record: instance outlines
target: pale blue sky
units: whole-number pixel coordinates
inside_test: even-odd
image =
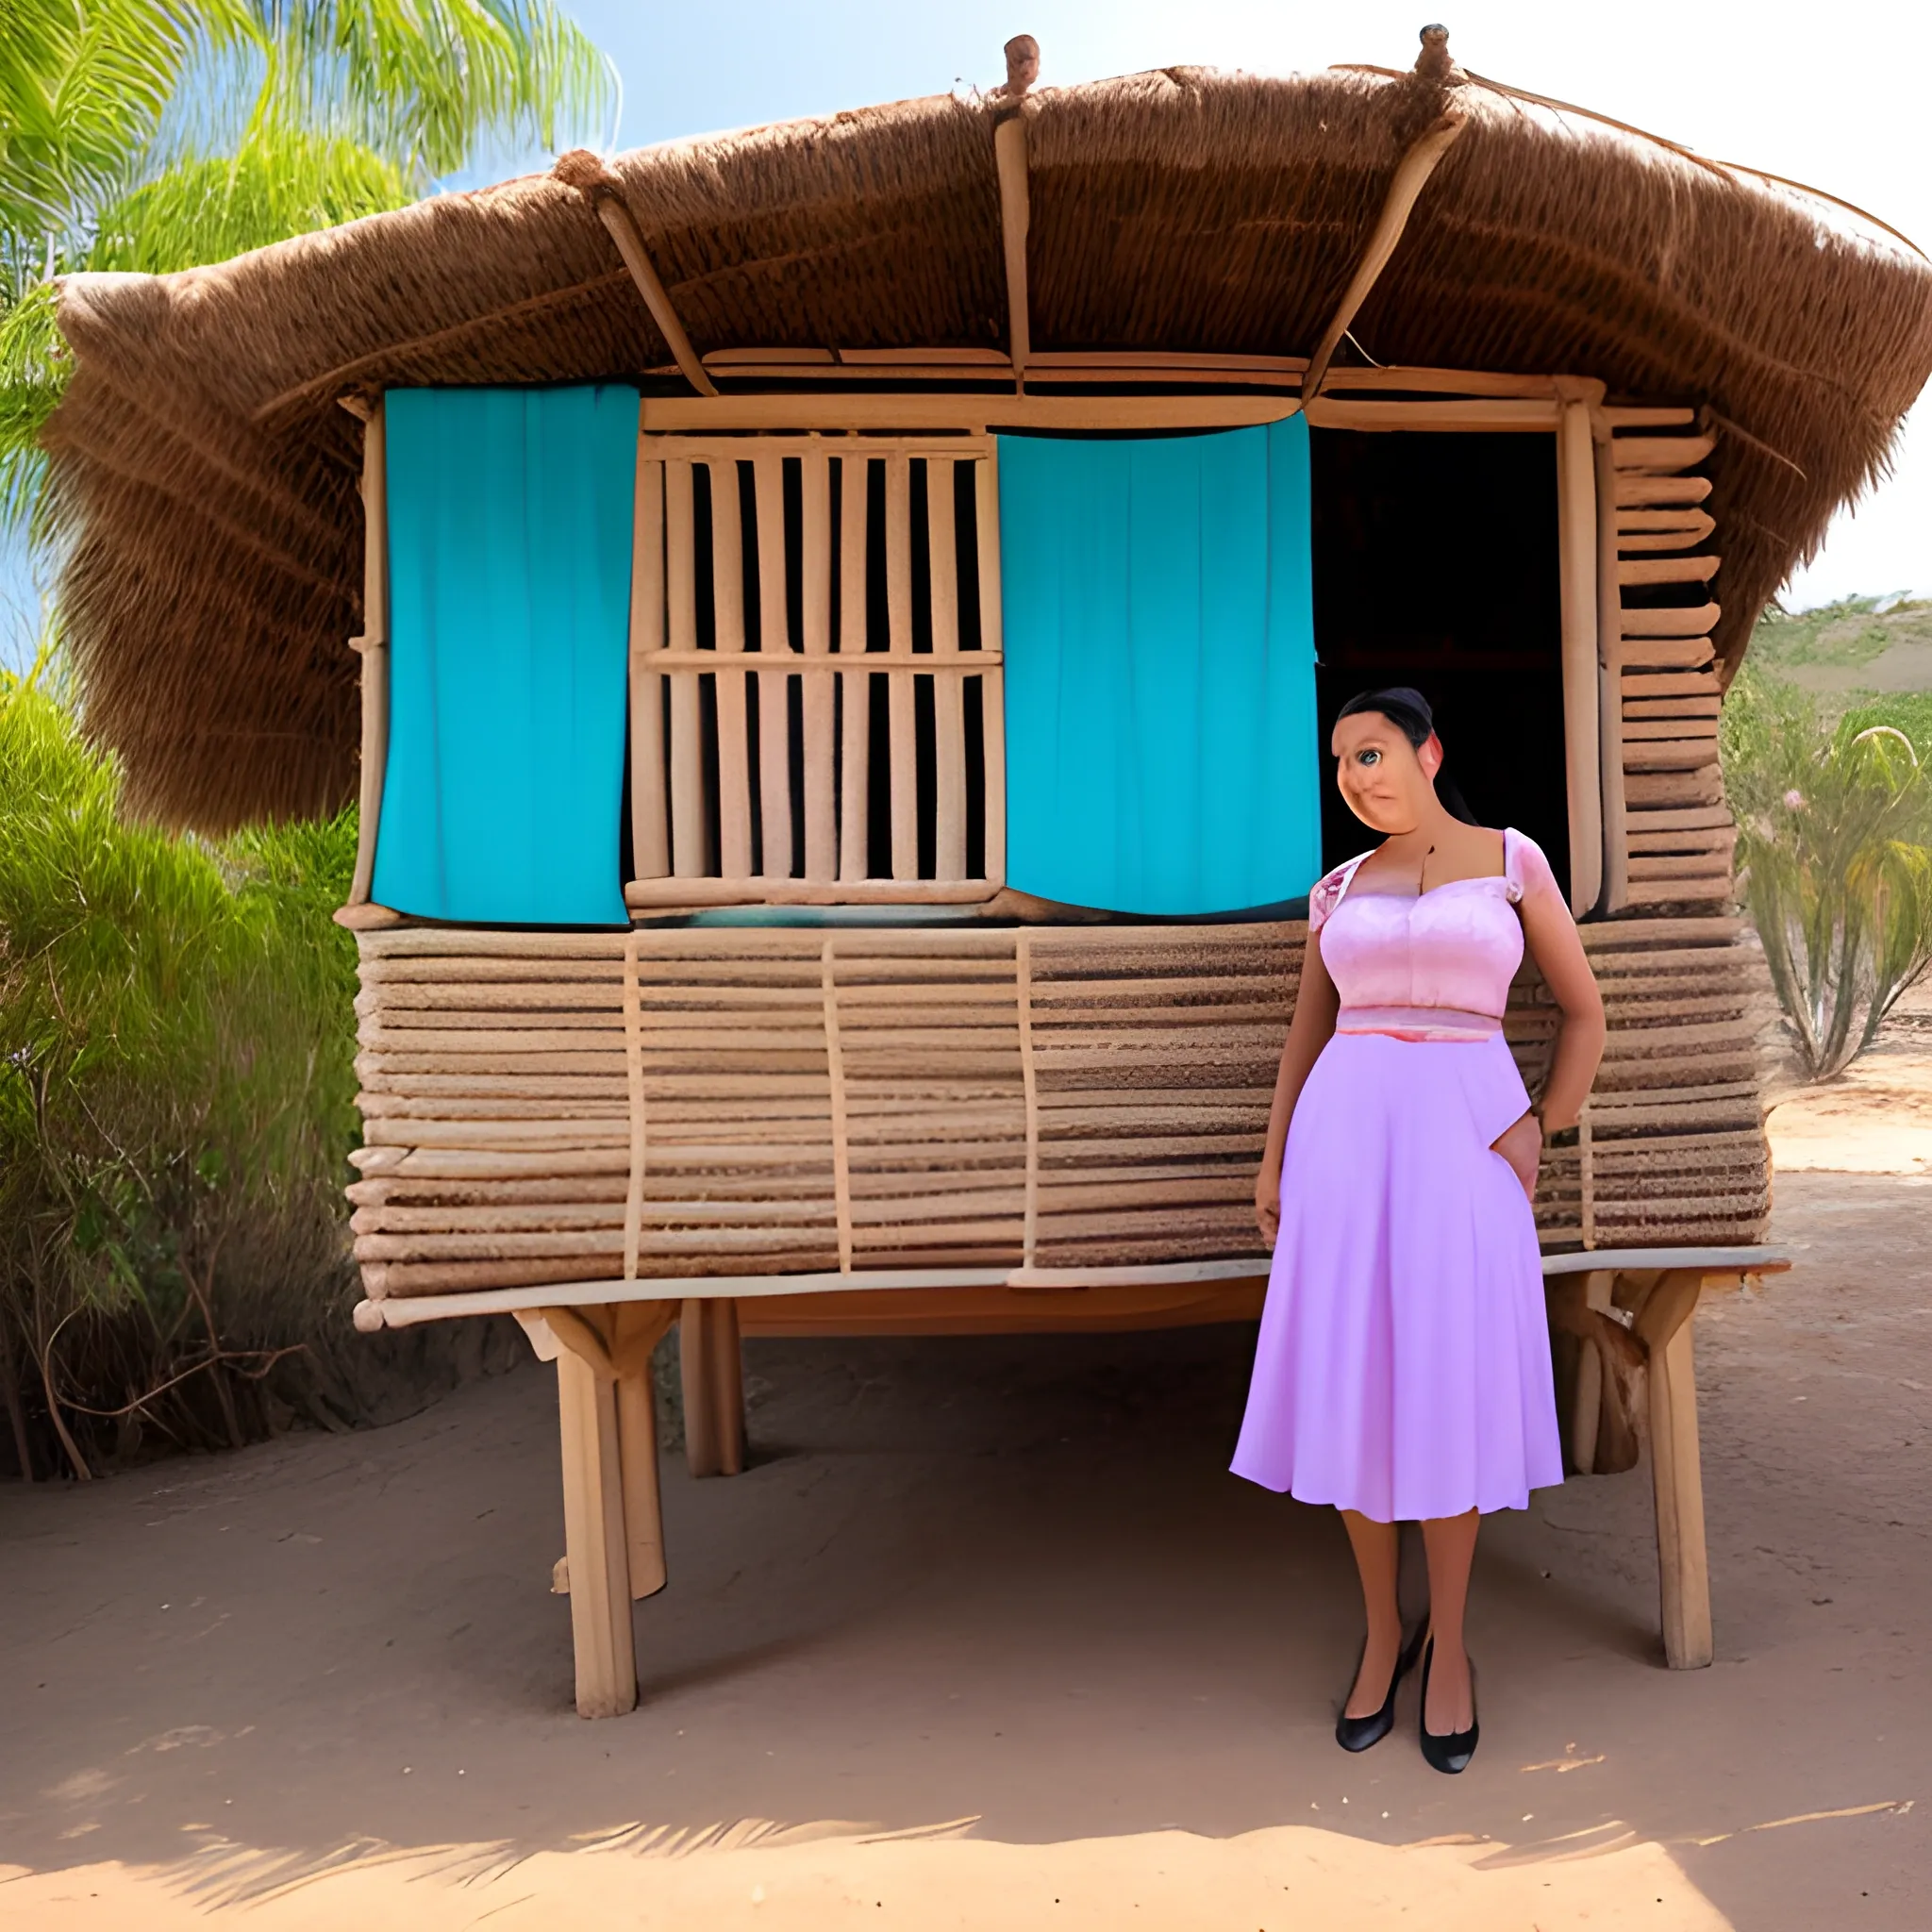
[[[613,60],[625,85],[618,145],[628,146],[1001,80],[1003,41],[1026,30],[1042,43],[1042,83],[1067,82],[1175,64],[1210,64],[1270,73],[1314,70],[1341,60],[1407,65],[1427,9],[1424,0],[1358,0],[1345,8],[1269,0],[930,0],[911,6],[869,0],[709,0],[702,7],[575,0],[575,14]],[[1526,0],[1445,0],[1454,53],[1470,68],[1524,88],[1581,103],[1711,153],[1819,185],[1875,212],[1917,240],[1932,237],[1932,172],[1924,159],[1923,75],[1932,70],[1932,10],[1877,0],[1688,7],[1679,0],[1626,0],[1614,10]],[[1833,529],[1822,558],[1788,586],[1787,602],[1806,606],[1855,592],[1932,591],[1932,428],[1909,425],[1893,479]],[[19,636],[32,603],[17,562],[0,567],[0,630]]]

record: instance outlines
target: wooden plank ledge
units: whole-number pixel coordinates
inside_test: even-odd
[[[858,1291],[992,1287],[1033,1289],[1160,1285],[1244,1279],[1267,1272],[1270,1257],[1260,1253],[1245,1257],[1177,1263],[1081,1268],[967,1268],[600,1280],[362,1301],[354,1309],[355,1325],[364,1333],[466,1315],[529,1312],[616,1303],[748,1298]],[[1543,1256],[1545,1279],[1588,1271],[1698,1270],[1707,1277],[1779,1273],[1791,1266],[1788,1252],[1772,1246],[1607,1248]]]

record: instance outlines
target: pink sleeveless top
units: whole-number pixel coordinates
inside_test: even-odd
[[[1309,894],[1309,929],[1322,934],[1321,956],[1340,993],[1339,1033],[1382,1033],[1415,1041],[1485,1040],[1500,1030],[1509,987],[1525,950],[1523,928],[1515,908],[1528,895],[1561,893],[1541,848],[1519,831],[1504,830],[1505,872],[1499,875],[1448,881],[1419,894],[1349,891],[1356,873],[1370,854],[1362,854],[1324,875]]]

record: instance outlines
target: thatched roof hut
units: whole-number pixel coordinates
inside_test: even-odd
[[[1433,76],[1356,69],[1276,80],[1182,67],[1002,101],[941,96],[627,153],[608,163],[679,317],[723,388],[731,350],[1004,350],[1007,317],[994,120],[1024,113],[1031,170],[1030,291],[1033,348],[1307,355],[1358,259],[1401,155],[1451,97],[1469,123],[1353,326],[1353,341],[1380,363],[1599,377],[1615,399],[1695,402],[1720,431],[1708,507],[1729,532],[1719,658],[1734,668],[1757,611],[1844,504],[1881,474],[1900,420],[1932,368],[1932,268],[1902,237],[1826,198],[1438,66]],[[353,795],[357,775],[357,668],[343,641],[359,628],[358,426],[339,400],[396,386],[654,379],[683,391],[668,345],[585,195],[550,174],[421,204],[179,275],[70,277],[59,308],[76,374],[49,433],[59,517],[72,541],[63,604],[94,731],[125,757],[133,801],[158,817],[213,829],[251,816],[330,809]]]
[[[1278,82],[1179,69],[1032,95],[1033,43],[1010,42],[1008,87],[668,146],[434,201],[177,277],[75,277],[61,306],[77,374],[50,431],[58,509],[73,540],[64,603],[94,731],[122,751],[141,807],[205,828],[362,797],[361,841],[342,921],[360,936],[354,1241],[365,1328],[513,1311],[558,1371],[578,1709],[608,1714],[636,1700],[630,1603],[663,1584],[651,1347],[677,1321],[692,1472],[742,1467],[739,1335],[1019,1332],[1252,1319],[1264,1290],[1254,1179],[1309,931],[1303,894],[1361,835],[1324,784],[1325,722],[1364,683],[1426,682],[1474,808],[1547,850],[1607,997],[1607,1054],[1575,1139],[1547,1144],[1535,1192],[1567,1460],[1577,1473],[1629,1469],[1650,1429],[1666,1650],[1682,1666],[1711,1658],[1690,1318],[1704,1286],[1775,1266],[1756,1040],[1763,968],[1732,908],[1735,840],[1718,754],[1723,693],[1763,601],[1875,475],[1932,364],[1932,268],[1904,238],[1842,204],[1459,73],[1432,27],[1415,74],[1346,70]],[[1499,1024],[1527,1088],[1543,1077],[1556,1008],[1528,961]]]

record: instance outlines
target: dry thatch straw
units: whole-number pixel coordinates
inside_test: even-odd
[[[585,196],[543,175],[419,205],[181,275],[72,277],[60,306],[76,377],[49,431],[58,513],[73,541],[64,602],[95,732],[125,755],[132,799],[158,816],[216,829],[252,814],[317,811],[353,795],[358,738],[351,634],[360,629],[357,427],[337,398],[389,386],[633,379],[672,358]],[[1615,398],[1707,406],[1724,432],[1709,466],[1724,556],[1721,652],[1736,657],[1763,601],[1819,541],[1833,510],[1880,475],[1900,419],[1932,368],[1932,270],[1913,250],[1837,205],[1453,75],[1448,84],[1471,125],[1440,168],[1352,333],[1379,362],[1602,377]],[[1346,283],[1405,144],[1443,108],[1443,80],[1349,71],[1279,80],[1179,68],[1028,96],[1034,347],[1307,354]],[[1004,347],[1006,301],[991,101],[938,97],[625,154],[609,164],[698,352],[738,347]]]

